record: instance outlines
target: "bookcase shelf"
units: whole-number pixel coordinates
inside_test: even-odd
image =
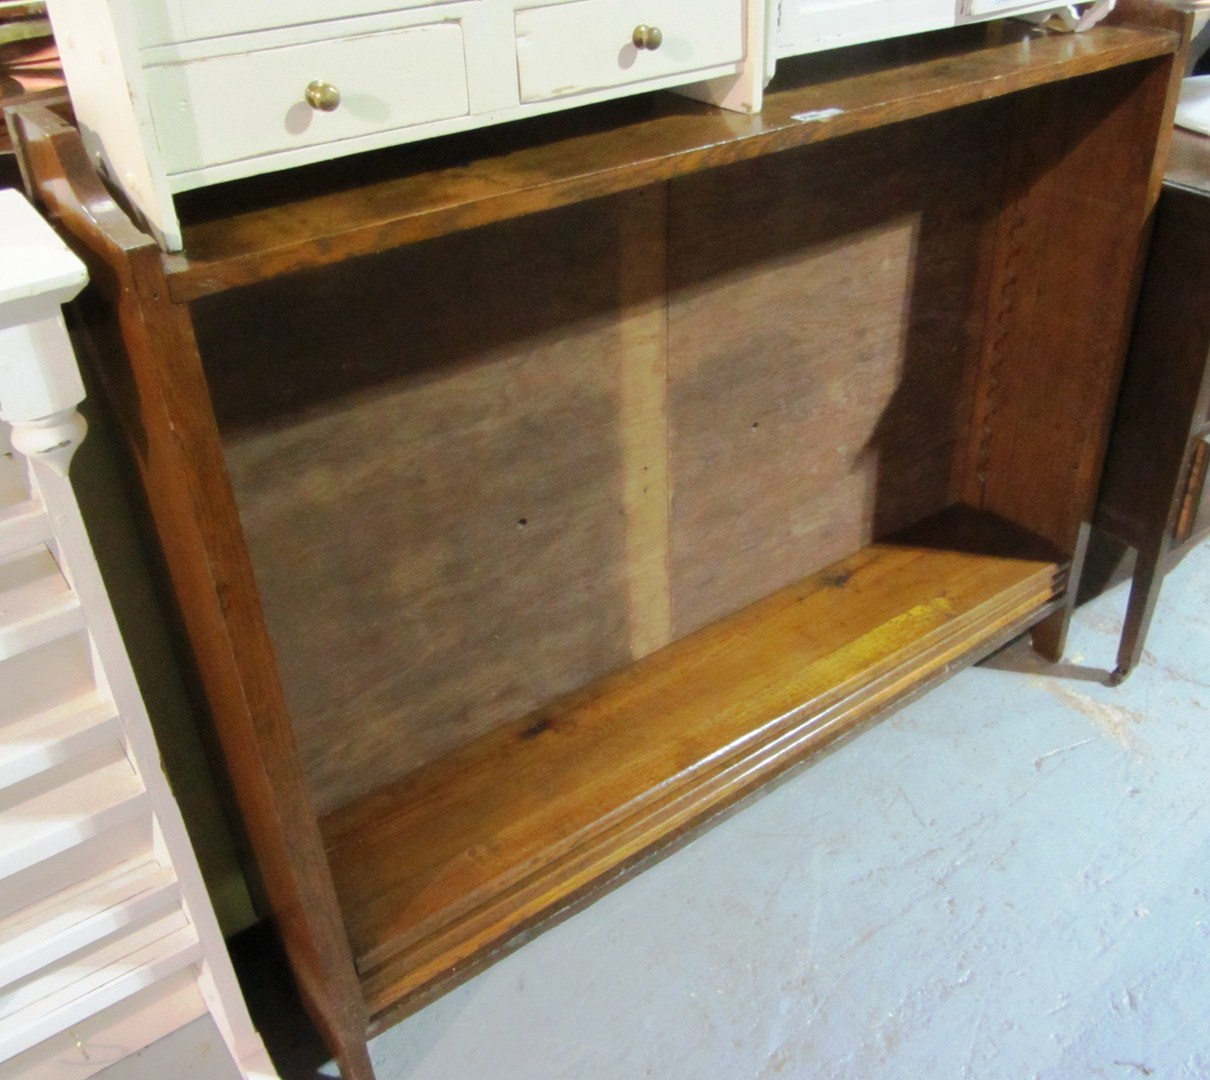
[[[385,1010],[490,944],[499,945],[520,926],[571,902],[580,887],[616,872],[848,730],[1020,632],[1046,614],[1063,591],[1067,564],[1047,546],[1008,524],[955,506],[895,538],[868,547],[572,695],[492,732],[327,816],[320,821],[370,1011]]]
[[[167,256],[118,209],[69,125],[42,109],[17,112],[16,140],[36,193],[89,264],[97,287],[79,309],[141,478],[175,601],[269,898],[304,999],[348,1080],[372,1078],[365,1039],[632,872],[791,766],[1028,629],[1045,656],[1060,656],[1120,374],[1189,20],[1159,4],[1121,0],[1112,22],[1075,37],[998,23],[814,56],[781,66],[761,116],[732,116],[670,96],[637,98],[180,195],[185,251]]]

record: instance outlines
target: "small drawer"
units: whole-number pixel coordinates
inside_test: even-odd
[[[329,22],[334,14],[332,0],[190,0],[141,0],[131,6],[138,24],[138,39],[141,47],[164,45],[305,24]],[[459,0],[342,0],[338,14],[344,18],[453,3]]]
[[[974,18],[983,18],[1004,17],[1027,13],[1057,9],[1064,5],[1053,0],[967,0],[966,13]]]
[[[777,44],[779,55],[795,55],[952,26],[955,19],[955,0],[791,0],[783,0],[778,9]]]
[[[564,3],[521,10],[515,16],[520,93],[522,102],[535,102],[693,72],[741,61],[744,55],[743,0],[574,0]],[[658,30],[659,40],[656,48],[635,46],[636,28],[647,27]]]
[[[148,66],[146,74],[157,139],[169,176],[272,153],[345,140],[467,114],[469,107],[462,28],[458,22],[442,22],[348,37]],[[333,104],[330,93],[313,105],[306,100],[309,87],[334,86],[340,100],[330,112],[319,106]]]

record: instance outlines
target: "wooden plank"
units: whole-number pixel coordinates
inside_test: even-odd
[[[84,839],[78,844],[31,866],[26,870],[4,878],[4,886],[0,893],[0,918],[6,918],[23,909],[43,902],[56,893],[68,890],[84,879],[103,874],[116,863],[154,859],[157,838],[153,836],[154,823],[149,812],[133,817],[98,835]]]
[[[293,178],[280,176],[177,197],[184,228],[184,254],[164,258],[173,298],[179,302],[265,279],[516,216],[639,187],[689,173],[949,109],[1039,85],[1174,53],[1180,37],[1164,30],[1103,27],[1082,35],[1047,35],[1012,23],[974,26],[784,63],[759,115],[725,114],[671,95],[630,100],[358,158],[357,186],[349,187],[349,169],[314,167]]]
[[[208,1013],[208,1007],[199,990],[196,972],[187,968],[133,994],[98,1014],[76,1021],[69,1030],[46,1040],[0,1065],[0,1080],[62,1080],[65,1075],[84,1080],[134,1055],[157,1040],[174,1032]]]
[[[91,637],[87,632],[81,631],[4,661],[0,669],[0,679],[6,690],[0,701],[0,727],[21,722],[38,714],[52,711],[77,701],[82,705],[97,693]],[[55,671],[55,679],[49,682],[44,675],[48,670]]]
[[[22,985],[20,992],[9,997],[0,1009],[0,1055],[7,1059],[59,1033],[202,959],[196,934],[179,910],[97,948],[82,964],[83,973],[70,967],[57,969]]]
[[[888,710],[921,695],[952,674],[1018,637],[1062,603],[1042,600],[1063,587],[1058,580],[998,610],[997,629],[968,626],[869,686],[869,698],[843,701],[820,717],[788,732],[703,778],[703,784],[673,790],[669,798],[586,841],[573,855],[546,866],[513,889],[505,891],[418,944],[367,973],[363,983],[367,1001],[375,1012],[371,1032],[380,1031],[506,954],[538,930],[587,903],[693,834],[696,830],[787,770],[838,738],[850,735]],[[726,797],[712,802],[708,792],[727,790]]]
[[[1203,437],[1194,441],[1185,490],[1178,509],[1177,519],[1173,532],[1175,542],[1184,543],[1204,533],[1210,525],[1210,441]]]
[[[1151,157],[1135,152],[1136,145],[1151,145],[1158,130],[1168,86],[1168,70],[1163,66],[1130,68],[1086,81],[1087,92],[1074,100],[1047,87],[1024,96],[1017,116],[1026,150],[1008,180],[1010,189],[991,292],[993,298],[975,429],[983,432],[967,498],[1041,533],[1063,550],[1073,551],[1080,522],[1090,520],[1111,417],[1104,404],[1116,390],[1129,333],[1134,293],[1149,223],[1149,208],[1144,205],[1152,173]],[[1052,238],[1062,229],[1069,243],[1057,246]],[[1082,258],[1071,259],[1068,244],[1078,245]]]
[[[691,819],[736,797],[763,759],[779,759],[788,740],[800,754],[826,731],[832,736],[1003,630],[1043,611],[1062,587],[1060,567],[1032,539],[999,522],[976,518],[957,507],[897,542],[879,543],[513,725],[508,725],[323,820],[323,828],[348,927],[373,1007],[380,1007],[485,944],[475,912],[493,908],[488,937],[529,918]],[[405,954],[444,934],[438,955],[418,977]]]
[[[197,325],[227,449],[227,462],[312,797],[324,813],[667,642],[665,423],[664,414],[663,193],[658,187],[421,246],[299,281],[275,282],[199,305]],[[289,356],[290,378],[258,361],[275,348]]]
[[[0,559],[40,544],[43,544],[51,538],[51,528],[49,516],[39,502],[29,500],[6,506],[0,506]]]
[[[672,184],[669,311],[673,623],[676,637],[706,624],[952,502],[952,465],[964,446],[971,403],[970,359],[977,354],[979,299],[974,287],[982,237],[994,215],[998,191],[989,181],[997,159],[989,146],[1003,122],[999,102],[841,141],[681,179]]]
[[[625,523],[625,565],[630,658],[637,659],[671,642],[673,634],[670,571],[670,469],[668,439],[668,387],[669,379],[667,293],[668,194],[666,185],[641,190],[642,201],[623,216],[618,232],[619,249],[626,254],[626,272],[620,275],[619,304],[628,315],[621,323],[618,429],[621,447],[623,481],[622,506]]]
[[[1006,171],[1000,234],[984,272],[989,302],[985,344],[973,428],[981,437],[971,440],[962,497],[1032,529],[1072,556],[1074,582],[1066,607],[1034,630],[1034,647],[1054,661],[1061,657],[1083,560],[1111,419],[1110,408],[1121,373],[1188,40],[1189,16],[1140,0],[1127,0],[1115,18],[1165,29],[1177,36],[1177,51],[1152,63],[1121,68],[1082,82],[1083,94],[1070,98],[1055,86],[1041,86],[1022,96],[1014,126],[1005,131],[1010,163]],[[1060,230],[1067,243],[1053,243]]]

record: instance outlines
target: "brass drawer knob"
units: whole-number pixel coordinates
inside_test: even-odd
[[[341,94],[337,87],[323,80],[313,80],[305,89],[305,99],[312,108],[319,111],[331,112],[338,108],[341,102]]]
[[[632,42],[638,50],[654,51],[661,46],[663,39],[662,31],[657,27],[640,24],[634,30],[632,36]]]

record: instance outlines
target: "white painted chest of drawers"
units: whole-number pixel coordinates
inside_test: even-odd
[[[169,250],[182,246],[172,196],[187,189],[638,92],[671,87],[739,111],[760,109],[767,0],[347,0],[50,0],[50,10],[77,116],[89,150]]]
[[[770,0],[774,6],[773,20],[776,58],[781,58],[882,39],[924,32],[1002,17],[1032,14],[1068,7],[1053,0]]]

